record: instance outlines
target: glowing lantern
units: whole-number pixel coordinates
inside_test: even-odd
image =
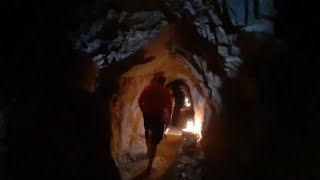
[[[187,132],[191,132],[195,133],[195,129],[193,121],[189,119],[187,122],[186,128],[183,129],[183,131]]]
[[[198,139],[197,141],[200,141],[202,137],[201,132],[201,123],[200,119],[196,117],[195,119],[195,123],[194,121],[190,119],[187,121],[186,128],[182,129],[183,132],[190,133],[197,135]]]

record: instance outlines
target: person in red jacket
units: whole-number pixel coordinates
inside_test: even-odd
[[[149,85],[145,87],[142,93],[139,98],[139,105],[141,110],[143,114],[145,131],[145,136],[147,148],[147,155],[149,159],[147,170],[146,169],[147,174],[150,174],[154,157],[155,157],[157,146],[162,139],[164,130],[164,126],[168,120],[170,121],[172,110],[172,104],[170,91],[165,87],[166,78],[162,74],[161,76],[156,77],[155,81],[151,81]]]

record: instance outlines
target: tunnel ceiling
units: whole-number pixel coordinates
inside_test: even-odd
[[[93,22],[84,22],[78,32],[74,32],[72,38],[75,49],[80,50],[88,54],[101,68],[105,68],[115,62],[125,60],[132,55],[145,46],[158,35],[169,24],[178,24],[185,22],[188,24],[183,28],[193,29],[196,37],[203,40],[203,46],[212,46],[224,62],[224,70],[226,75],[231,78],[237,77],[238,68],[242,61],[240,49],[237,44],[239,39],[237,35],[241,32],[260,32],[268,34],[273,34],[273,21],[269,19],[275,16],[275,12],[272,0],[254,0],[250,1],[240,0],[222,0],[210,1],[206,0],[192,1],[166,0],[163,5],[152,11],[137,11],[133,12],[121,11],[117,11],[113,9],[105,10],[105,16],[99,17]],[[177,31],[184,31],[187,29],[181,29]]]

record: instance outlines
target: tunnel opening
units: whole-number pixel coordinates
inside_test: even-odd
[[[182,136],[182,130],[187,127],[189,122],[189,126],[193,126],[194,122],[194,115],[195,113],[193,105],[193,100],[191,94],[190,89],[183,79],[179,79],[168,83],[165,88],[169,88],[172,96],[173,107],[171,119],[166,129],[165,134],[178,135]]]

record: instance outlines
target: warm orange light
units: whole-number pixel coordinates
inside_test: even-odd
[[[188,132],[194,132],[195,133],[196,132],[194,124],[192,120],[188,120],[187,123],[186,128],[183,129],[183,131]]]
[[[202,137],[201,132],[201,123],[200,119],[196,117],[195,120],[195,122],[192,121],[194,120],[188,120],[186,126],[186,128],[182,129],[184,132],[188,132],[192,133],[197,134],[199,138],[198,141],[200,141]]]
[[[171,128],[167,127],[165,133],[163,134],[167,134],[170,129]]]

